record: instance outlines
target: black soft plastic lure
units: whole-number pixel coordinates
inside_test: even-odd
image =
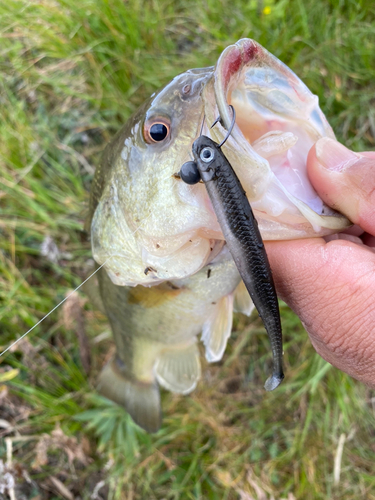
[[[277,296],[270,266],[259,229],[246,195],[236,174],[221,149],[224,140],[220,145],[202,134],[193,144],[192,149],[194,160],[184,164],[179,174],[182,179],[189,184],[196,184],[200,179],[204,182],[229,249],[240,274],[258,312],[263,321],[271,343],[273,358],[273,370],[272,374],[265,383],[265,390],[271,391],[278,387],[284,377],[282,365],[282,335]]]

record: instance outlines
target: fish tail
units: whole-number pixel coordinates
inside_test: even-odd
[[[148,432],[153,433],[157,432],[160,428],[162,419],[161,412],[161,406],[159,388],[156,381],[147,382],[130,377],[128,377],[118,366],[115,359],[112,359],[103,369],[99,376],[98,391],[104,396],[110,399],[126,409],[136,424]]]

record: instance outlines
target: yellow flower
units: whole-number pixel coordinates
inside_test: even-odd
[[[263,14],[265,15],[269,15],[271,12],[271,8],[268,6],[266,6],[263,10]]]

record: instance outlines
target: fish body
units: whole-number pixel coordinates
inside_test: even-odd
[[[187,394],[195,388],[201,373],[197,336],[203,332],[208,358],[213,361],[221,359],[232,327],[232,320],[234,293],[240,282],[240,277],[234,262],[228,252],[224,251],[209,264],[192,276],[178,280],[168,281],[152,287],[122,287],[114,285],[104,270],[99,271],[100,290],[104,306],[110,322],[117,350],[116,355],[104,369],[99,378],[99,391],[119,404],[124,406],[136,422],[149,432],[157,432],[161,423],[160,400],[158,384],[173,392]],[[239,294],[243,293],[241,286]]]
[[[267,379],[265,386],[266,390],[273,390],[280,384],[284,377],[282,365],[282,336],[280,316],[276,291],[269,263],[258,225],[245,193],[234,171],[221,150],[220,146],[208,137],[201,136],[193,143],[192,152],[201,177],[206,186],[212,204],[223,232],[228,248],[244,283],[259,314],[263,321],[271,343],[274,363],[272,376]]]
[[[96,171],[91,192],[89,225],[94,259],[102,268],[98,273],[102,298],[114,335],[117,351],[115,358],[104,368],[99,381],[99,388],[103,394],[124,405],[137,423],[149,431],[156,431],[160,425],[160,405],[158,384],[176,392],[187,393],[195,387],[201,373],[195,340],[201,332],[208,361],[220,360],[230,333],[234,303],[239,311],[250,313],[253,307],[225,242],[225,238],[204,184],[188,185],[176,176],[183,164],[192,159],[192,145],[201,133],[218,143],[222,141],[231,122],[230,104],[236,109],[237,120],[231,135],[222,148],[240,181],[252,206],[263,239],[289,239],[324,235],[339,231],[350,225],[346,218],[325,206],[310,184],[306,172],[306,160],[309,149],[321,136],[335,137],[318,104],[317,99],[290,69],[252,40],[244,39],[224,50],[215,67],[189,70],[179,75],[147,101],[129,120],[106,148],[101,165]],[[207,128],[220,115],[223,125]]]

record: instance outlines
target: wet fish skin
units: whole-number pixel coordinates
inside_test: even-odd
[[[227,244],[239,272],[258,312],[263,321],[271,343],[273,358],[273,374],[266,380],[265,387],[266,391],[272,391],[281,383],[284,377],[282,365],[282,334],[280,316],[277,296],[270,266],[258,225],[245,193],[236,174],[217,143],[208,137],[202,135],[193,144],[192,151],[198,169],[209,195]]]
[[[116,346],[116,355],[105,367],[99,376],[98,391],[124,407],[136,423],[149,432],[156,432],[161,426],[161,414],[159,384],[174,392],[185,394],[190,393],[195,387],[200,377],[200,357],[196,342],[198,336],[207,326],[207,322],[221,310],[229,321],[226,329],[227,337],[221,338],[222,344],[217,355],[217,359],[221,358],[232,324],[233,293],[240,282],[239,274],[229,252],[224,251],[211,263],[191,277],[151,287],[121,287],[114,285],[103,268],[98,273],[99,283],[103,304],[111,326]]]
[[[185,203],[176,187],[177,181],[173,176],[191,155],[191,145],[197,135],[203,114],[202,88],[212,73],[212,67],[187,71],[176,77],[166,87],[155,94],[134,113],[104,151],[102,162],[95,173],[90,198],[90,216],[86,224],[91,228],[91,239],[94,259],[100,264],[106,261],[105,267],[113,282],[119,286],[155,285],[171,278],[179,278],[197,272],[206,262],[210,247],[208,240],[197,235],[197,221],[204,219],[209,226],[208,216],[204,207],[194,203]],[[170,133],[164,142],[147,143],[144,136],[145,125],[155,121],[168,121]],[[166,255],[175,258],[175,271],[165,259]],[[187,263],[189,255],[197,255],[197,259],[190,258],[191,264]],[[148,267],[151,271],[144,273]]]
[[[194,222],[202,211],[195,203],[188,205],[183,203],[175,187],[177,182],[173,175],[191,155],[191,145],[198,133],[203,114],[202,87],[213,72],[213,67],[188,71],[177,77],[148,101],[134,114],[106,148],[100,167],[96,171],[91,192],[89,218],[86,225],[91,226],[92,246],[100,250],[104,243],[108,251],[103,258],[116,262],[110,269],[104,268],[98,272],[99,287],[104,309],[109,319],[116,346],[116,354],[99,375],[98,388],[100,393],[125,407],[136,423],[149,432],[156,432],[161,424],[159,385],[174,392],[186,394],[194,389],[200,376],[200,363],[196,337],[203,332],[207,360],[213,361],[221,359],[231,330],[234,294],[241,278],[228,251],[215,258],[225,242],[206,239],[210,261],[195,273],[179,279],[159,279],[159,267],[146,261],[144,255],[133,259],[134,252],[139,252],[139,243],[131,247],[133,234],[143,239],[146,223],[152,230],[158,226],[152,221],[167,218],[179,229],[189,216]],[[146,144],[142,133],[145,122],[156,116],[170,116],[171,134],[166,142]],[[118,286],[117,274],[124,275],[122,267],[130,265],[138,283],[145,283],[134,287]],[[241,310],[250,314],[253,307],[241,292]],[[185,246],[194,247],[196,239],[187,235]],[[163,240],[156,233],[153,240],[162,244],[155,251],[161,253]],[[129,222],[129,227],[123,232],[123,221]],[[104,233],[99,230],[106,224],[110,224]],[[118,248],[123,254],[117,255]]]

